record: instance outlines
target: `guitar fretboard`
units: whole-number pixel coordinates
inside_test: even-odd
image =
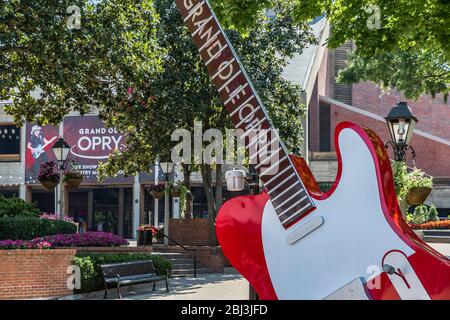
[[[266,110],[229,40],[223,31],[207,0],[176,0],[177,6],[190,32],[196,46],[218,91],[219,95],[231,117],[232,122],[239,133],[239,137],[249,152],[250,162],[256,164],[255,168],[260,176],[282,225],[286,228],[303,215],[315,208],[314,204],[307,191],[290,158],[286,148],[280,139],[269,118]],[[267,139],[262,148],[258,147],[263,136]]]

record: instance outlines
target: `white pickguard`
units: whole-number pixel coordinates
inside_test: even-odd
[[[368,147],[356,132],[347,128],[339,134],[339,143],[342,159],[342,175],[338,186],[335,191],[328,199],[321,201],[315,200],[316,210],[287,230],[283,228],[270,201],[265,206],[262,223],[262,239],[267,266],[278,299],[322,299],[361,276],[368,281],[382,272],[382,258],[390,250],[399,250],[410,256],[415,252],[401,240],[391,228],[383,215],[374,163]],[[296,231],[313,219],[318,220],[318,215],[324,219],[323,224],[317,227],[295,243],[292,239]],[[377,265],[379,272],[373,272],[373,267]],[[314,227],[319,224],[313,221]]]

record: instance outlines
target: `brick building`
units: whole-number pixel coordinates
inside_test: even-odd
[[[384,92],[374,83],[366,82],[350,85],[336,84],[336,77],[339,71],[346,65],[347,52],[354,49],[351,41],[334,50],[327,49],[322,45],[326,40],[329,34],[329,26],[325,18],[321,17],[315,20],[312,26],[315,34],[320,40],[320,45],[309,47],[301,54],[294,57],[285,71],[285,77],[293,82],[301,86],[305,102],[308,107],[307,138],[305,149],[310,166],[318,181],[325,188],[334,182],[337,170],[337,165],[334,142],[334,131],[337,123],[347,120],[372,129],[385,141],[390,140],[388,129],[384,118],[389,112],[391,108],[401,101],[406,101],[419,121],[410,143],[417,153],[416,166],[434,178],[434,189],[426,203],[436,205],[442,217],[447,217],[450,213],[450,105],[445,103],[442,97],[438,96],[434,99],[429,96],[422,96],[416,101],[407,100],[396,89]],[[414,166],[410,155],[407,161],[408,166]],[[388,154],[393,157],[391,149]]]
[[[178,198],[170,198],[169,207],[165,211],[165,200],[154,200],[147,191],[149,187],[163,178],[155,169],[151,175],[141,174],[127,178],[120,176],[100,183],[95,180],[98,159],[105,159],[112,150],[111,145],[115,143],[121,144],[121,134],[110,128],[104,128],[94,107],[91,113],[83,118],[76,114],[68,115],[59,126],[41,128],[48,140],[61,134],[72,145],[79,146],[72,154],[82,167],[85,180],[78,190],[67,190],[61,195],[43,189],[36,177],[36,170],[31,164],[29,146],[34,124],[28,124],[20,128],[14,126],[12,119],[4,113],[3,106],[12,102],[3,100],[0,104],[0,194],[7,196],[15,194],[26,200],[36,202],[42,211],[51,212],[58,211],[58,200],[63,199],[65,213],[85,223],[88,230],[105,229],[128,238],[135,238],[137,226],[142,223],[151,223],[157,225],[164,223],[167,214],[174,219],[179,219]],[[319,183],[326,189],[335,180],[337,165],[333,136],[336,124],[344,120],[348,120],[375,130],[384,141],[388,141],[388,131],[384,118],[396,103],[405,100],[395,89],[384,94],[375,84],[369,82],[350,85],[337,84],[335,80],[338,71],[345,66],[347,51],[352,49],[352,44],[348,43],[335,50],[326,49],[325,43],[330,33],[329,25],[325,17],[318,17],[311,24],[314,33],[320,41],[317,45],[312,45],[292,58],[284,72],[285,78],[300,86],[302,95],[308,111],[303,123],[306,135],[302,154],[309,160],[309,164]],[[419,121],[411,142],[417,153],[416,165],[434,178],[435,187],[427,203],[436,205],[442,216],[450,215],[450,106],[443,103],[441,96],[434,99],[425,96],[415,102],[408,101]],[[176,221],[169,229],[177,239],[186,244],[199,245],[207,244],[208,235],[206,219],[197,223],[186,221]],[[207,204],[200,174],[192,174],[194,200],[193,211],[195,218],[207,218]],[[223,190],[225,198],[235,196]],[[103,225],[98,222],[106,220],[111,221]],[[410,158],[407,164],[412,165]]]

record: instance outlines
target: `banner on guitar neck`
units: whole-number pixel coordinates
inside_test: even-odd
[[[279,168],[278,163],[280,155],[284,157],[281,148],[271,149],[275,152],[269,153],[270,163],[262,163],[258,153],[252,152],[251,147],[257,145],[256,140],[260,140],[262,136],[267,135],[265,132],[274,130],[261,103],[237,56],[233,49],[231,44],[227,39],[207,1],[193,0],[177,0],[176,3],[195,44],[207,68],[209,74],[218,91],[220,97],[230,116],[237,133],[250,155],[250,163],[257,164],[260,172],[267,176],[276,174]],[[268,143],[278,143],[277,134],[268,134]]]

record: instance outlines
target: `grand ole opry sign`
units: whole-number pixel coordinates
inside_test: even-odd
[[[390,162],[382,142],[374,132],[349,122],[339,124],[334,135],[339,165],[336,182],[328,193],[322,193],[303,158],[290,155],[277,134],[257,93],[207,1],[203,0],[176,0],[177,5],[234,125],[239,131],[242,142],[248,150],[264,185],[264,191],[261,195],[238,197],[228,201],[220,209],[216,223],[217,237],[224,253],[232,264],[250,283],[262,299],[450,299],[450,261],[419,239],[404,221],[396,199]],[[254,132],[262,132],[271,143],[271,148],[258,149],[260,135]]]

